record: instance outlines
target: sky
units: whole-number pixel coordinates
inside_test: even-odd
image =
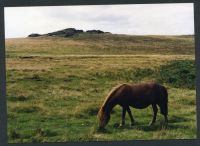
[[[10,38],[25,37],[32,33],[38,33],[42,34],[51,32],[67,28],[73,28],[85,30],[97,29],[116,34],[144,35],[181,35],[194,34],[194,20],[193,3],[183,4],[147,4],[115,5],[81,6],[62,6],[40,7],[13,7],[5,8],[5,37]]]

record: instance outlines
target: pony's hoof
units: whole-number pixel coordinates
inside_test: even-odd
[[[125,126],[126,125],[120,124],[118,128],[124,128]]]
[[[115,128],[119,128],[120,124],[118,123],[116,123],[112,126]]]
[[[131,125],[129,126],[134,127],[135,125],[135,123],[131,123]]]
[[[150,124],[149,122],[149,126],[153,126],[155,124],[151,122]]]
[[[168,122],[165,122],[163,126],[166,128],[168,127]]]

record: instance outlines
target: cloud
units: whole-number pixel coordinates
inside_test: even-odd
[[[113,33],[127,34],[144,35],[156,34],[167,35],[194,34],[194,19],[193,4],[139,4],[135,5],[131,5],[109,5],[87,6],[64,6],[42,7],[25,7],[9,8],[5,8],[5,34],[7,38],[14,37],[24,37],[31,33],[46,33],[70,27],[87,30],[90,29],[100,29],[104,31],[109,31]]]

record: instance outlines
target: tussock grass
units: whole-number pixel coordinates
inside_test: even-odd
[[[193,60],[174,60],[165,65],[162,65],[160,68],[160,80],[166,82],[175,87],[178,87],[193,88],[194,90],[195,86],[195,79],[196,75],[195,66],[195,61]]]

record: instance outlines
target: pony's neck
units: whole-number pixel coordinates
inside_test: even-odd
[[[109,99],[111,100],[107,100],[102,108],[103,108],[103,110],[110,114],[110,113],[112,110],[117,104],[115,100],[113,99]]]

